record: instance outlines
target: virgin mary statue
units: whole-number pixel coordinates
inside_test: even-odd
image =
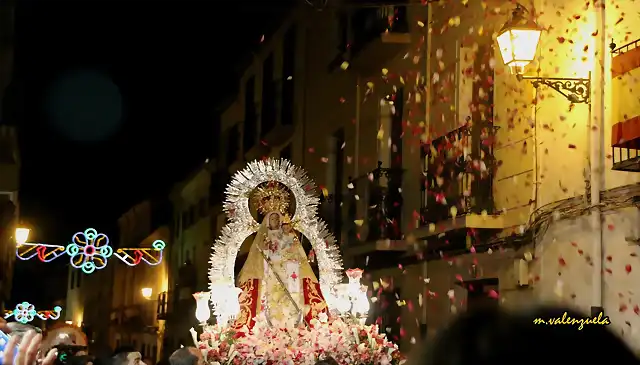
[[[313,272],[292,221],[287,213],[289,205],[289,195],[283,186],[276,182],[270,182],[256,190],[253,201],[256,209],[264,217],[250,248],[247,259],[238,276],[238,286],[242,291],[239,298],[240,311],[233,326],[236,330],[251,329],[255,323],[255,317],[260,314],[264,314],[269,325],[285,328],[302,325],[309,325],[311,320],[321,313],[328,313],[328,308],[321,292],[319,282]]]

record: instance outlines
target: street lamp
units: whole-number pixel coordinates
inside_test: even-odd
[[[141,289],[141,293],[143,297],[144,298],[148,300],[150,299],[153,293],[153,289],[151,288],[146,287]]]
[[[511,19],[504,24],[497,37],[497,42],[505,65],[508,65],[519,81],[524,79],[528,80],[537,88],[542,84],[552,88],[564,96],[572,103],[579,103],[590,104],[590,78],[552,78],[524,76],[524,67],[531,63],[535,57],[542,30],[536,22],[528,16],[528,10],[518,3],[512,14]]]
[[[26,243],[28,240],[30,232],[30,228],[16,228],[15,233],[15,238],[17,245],[21,245]]]

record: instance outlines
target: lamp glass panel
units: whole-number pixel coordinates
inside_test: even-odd
[[[535,57],[541,33],[540,30],[534,29],[511,29],[511,37],[514,61],[513,59],[512,66],[524,67],[530,63]]]

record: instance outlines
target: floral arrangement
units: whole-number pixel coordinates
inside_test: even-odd
[[[311,327],[287,328],[276,324],[269,326],[264,318],[257,317],[253,330],[236,331],[231,328],[217,325],[206,326],[198,344],[209,365],[242,364],[257,364],[272,365],[281,364],[294,365],[303,364],[314,365],[316,361],[330,357],[342,365],[399,365],[405,361],[397,346],[386,339],[385,335],[379,334],[377,325],[368,326],[338,318],[329,318],[321,313],[321,318],[312,320]]]

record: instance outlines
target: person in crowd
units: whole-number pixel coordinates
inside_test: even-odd
[[[205,365],[204,358],[200,350],[199,350],[194,347],[184,347],[177,350],[169,357],[169,361],[170,365]]]
[[[564,313],[573,318],[585,318],[585,316],[568,309],[543,307],[539,307],[533,310],[516,313],[509,313],[497,308],[486,308],[462,314],[438,335],[421,356],[416,356],[411,359],[413,364],[438,365],[504,365],[519,364],[523,365],[556,364],[614,364],[635,365],[640,364],[638,359],[622,340],[613,334],[606,326],[593,324],[586,325],[579,331],[577,325],[554,325],[534,324],[534,318],[562,318]]]
[[[141,365],[142,359],[142,355],[133,348],[128,346],[124,346],[117,349],[114,353],[112,364],[115,365]]]
[[[55,349],[50,350],[42,360],[38,360],[38,355],[42,342],[42,335],[33,330],[30,330],[21,336],[11,336],[9,342],[6,344],[3,355],[2,362],[5,365],[32,365],[38,363],[41,365],[53,365],[58,355]],[[9,335],[11,335],[11,330],[4,319],[0,318],[0,330]]]

